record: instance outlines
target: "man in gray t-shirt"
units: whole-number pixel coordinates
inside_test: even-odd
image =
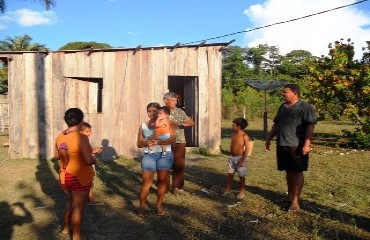
[[[266,149],[268,152],[270,149],[270,142],[276,134],[277,138],[277,145],[276,149],[277,153],[277,162],[278,170],[286,171],[286,176],[288,191],[288,197],[287,201],[291,203],[289,211],[300,211],[299,198],[303,188],[304,180],[303,171],[308,170],[308,162],[310,149],[310,145],[313,134],[314,123],[316,125],[316,120],[314,110],[312,106],[300,99],[300,90],[298,85],[294,84],[288,84],[284,86],[281,96],[285,102],[281,105],[274,119],[274,123],[265,143]]]

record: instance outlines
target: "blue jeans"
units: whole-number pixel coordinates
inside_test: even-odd
[[[143,154],[141,165],[142,171],[150,171],[165,170],[169,170],[172,168],[173,162],[173,155],[172,151],[167,151],[165,156],[163,157],[161,152],[157,153],[153,153]]]

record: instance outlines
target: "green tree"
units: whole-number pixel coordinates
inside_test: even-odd
[[[233,92],[234,95],[236,95],[238,91],[242,91],[245,87],[245,79],[249,74],[250,70],[245,62],[245,49],[237,46],[232,46],[223,51],[223,56],[222,83],[222,87],[228,89]]]
[[[309,51],[303,50],[292,50],[292,51],[288,53],[284,56],[283,55],[281,59],[281,63],[278,67],[278,71],[282,74],[285,74],[295,78],[300,78],[307,74],[308,72],[308,65],[310,61],[313,57],[311,53]]]
[[[263,68],[267,61],[266,55],[268,52],[268,45],[266,44],[260,44],[256,47],[247,48],[246,51],[246,61],[253,66],[253,68],[256,73],[260,72],[262,68]]]
[[[370,144],[370,65],[367,58],[369,52],[364,53],[362,61],[353,60],[355,54],[353,44],[349,38],[346,42],[342,39],[329,45],[329,56],[323,57],[313,61],[310,65],[310,74],[305,78],[311,91],[309,97],[315,104],[317,111],[320,113],[328,111],[329,107],[337,110],[339,115],[344,115],[361,124],[361,128],[357,130],[354,136],[364,138],[362,146],[366,146],[366,140],[369,148]],[[366,50],[370,51],[370,44],[368,41]]]
[[[48,10],[52,7],[55,6],[55,1],[51,0],[39,0],[39,2],[43,3],[46,9]],[[5,12],[6,8],[6,1],[4,0],[0,0],[0,10],[3,14]],[[11,0],[13,1],[15,0]]]
[[[107,49],[112,48],[109,44],[105,43],[100,43],[92,41],[88,42],[72,42],[68,43],[60,48],[58,49],[61,50],[77,50],[94,49]]]
[[[37,43],[32,43],[32,39],[29,35],[25,35],[23,36],[8,37],[4,40],[0,41],[0,50],[5,51],[47,51],[50,50],[44,46],[46,45]]]

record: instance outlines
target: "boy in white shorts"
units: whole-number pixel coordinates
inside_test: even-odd
[[[231,190],[231,184],[233,180],[235,173],[237,173],[239,177],[240,181],[239,188],[239,192],[237,195],[237,199],[243,199],[245,196],[245,177],[247,174],[247,157],[250,156],[252,148],[252,142],[247,133],[243,130],[248,126],[248,122],[243,118],[237,118],[233,120],[232,127],[234,131],[231,137],[230,153],[231,155],[228,159],[228,173],[225,192],[224,191],[224,195],[230,194]]]

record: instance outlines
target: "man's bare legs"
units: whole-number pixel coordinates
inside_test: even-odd
[[[302,193],[304,182],[304,177],[303,172],[299,172],[287,171],[287,180],[288,190],[288,194],[291,198],[291,204],[289,208],[290,211],[299,211],[300,209],[299,201],[301,193]],[[289,188],[291,188],[291,192],[289,192]]]
[[[156,209],[157,215],[163,215],[164,213],[163,208],[163,204],[164,196],[168,189],[169,170],[158,170],[157,173],[157,179],[158,183],[157,188],[157,200]]]
[[[75,240],[80,240],[82,239],[81,232],[81,228],[83,217],[83,210],[87,201],[88,197],[89,190],[85,191],[72,191],[72,208],[71,219],[72,231],[73,231],[72,235],[72,239]]]
[[[140,209],[143,213],[147,207],[147,199],[151,185],[152,185],[154,174],[154,172],[147,171],[143,171],[142,174],[142,181],[140,193]]]
[[[294,172],[286,171],[286,179],[288,191],[287,201],[291,202],[293,198],[294,179]]]

